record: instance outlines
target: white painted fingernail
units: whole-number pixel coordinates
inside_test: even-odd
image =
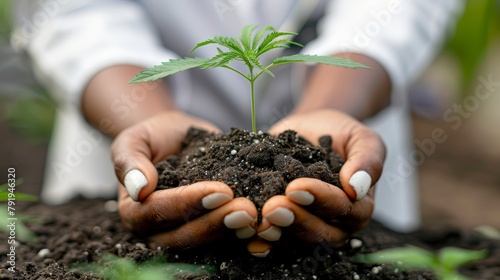
[[[227,194],[223,193],[212,193],[202,198],[202,204],[205,209],[214,209],[228,202],[233,198]]]
[[[265,252],[257,253],[251,253],[252,255],[256,257],[263,258],[267,256],[270,252],[270,249],[266,250]]]
[[[282,232],[280,228],[275,226],[272,226],[266,230],[262,232],[258,233],[259,236],[268,241],[276,241],[280,239]]]
[[[290,210],[286,208],[280,207],[278,207],[272,211],[267,215],[264,217],[268,220],[273,224],[279,226],[285,227],[290,225],[293,223],[295,216],[294,218],[294,213]]]
[[[148,183],[147,179],[146,178],[142,172],[136,169],[131,169],[125,176],[124,180],[124,184],[130,196],[134,201],[138,201],[138,197],[140,192]]]
[[[242,239],[246,239],[252,237],[256,232],[257,231],[250,226],[248,226],[243,228],[237,229],[235,230],[237,238]]]
[[[237,229],[242,228],[247,226],[254,221],[254,218],[249,215],[246,211],[242,210],[238,211],[236,211],[229,214],[224,217],[224,223],[228,228],[233,229]]]
[[[349,185],[355,190],[356,194],[356,200],[359,200],[365,197],[371,186],[372,180],[371,176],[365,171],[357,171],[357,172],[353,174],[349,181]]]
[[[307,206],[313,203],[315,198],[310,192],[301,190],[297,190],[299,191],[293,191],[287,194],[287,198],[288,197],[293,201],[299,204]]]

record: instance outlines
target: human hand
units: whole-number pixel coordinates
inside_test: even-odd
[[[300,178],[290,182],[284,195],[275,196],[268,200],[262,210],[263,220],[257,229],[258,235],[262,238],[249,242],[248,249],[252,252],[261,252],[264,256],[272,246],[268,241],[277,241],[281,236],[281,227],[286,227],[287,232],[295,237],[313,244],[324,243],[341,243],[352,233],[367,225],[372,215],[374,204],[373,196],[375,191],[372,187],[380,177],[385,157],[385,146],[377,134],[354,119],[340,112],[331,110],[323,110],[314,112],[292,115],[279,122],[270,129],[270,133],[275,135],[287,129],[292,129],[317,146],[319,136],[331,135],[333,139],[333,149],[341,155],[346,161],[339,174],[343,190],[337,187],[316,179],[308,178]]]
[[[245,198],[233,198],[233,192],[226,184],[219,182],[200,182],[190,185],[164,190],[155,191],[158,179],[158,174],[153,164],[172,154],[177,154],[180,150],[182,141],[191,126],[214,132],[219,131],[215,126],[203,120],[175,111],[170,111],[155,116],[137,124],[125,130],[116,137],[111,150],[117,176],[121,185],[119,189],[119,211],[123,224],[132,231],[142,235],[148,236],[159,245],[182,249],[199,246],[219,239],[231,229],[235,229],[238,237],[245,238],[252,236],[255,232],[249,225],[253,225],[257,212],[253,203]]]

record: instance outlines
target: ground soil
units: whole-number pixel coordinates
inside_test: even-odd
[[[115,201],[91,200],[76,200],[61,206],[48,206],[41,203],[30,204],[22,213],[39,216],[39,221],[28,223],[29,228],[39,237],[35,242],[20,242],[16,248],[16,272],[12,273],[7,270],[9,266],[7,254],[10,250],[7,242],[0,243],[0,279],[100,279],[95,275],[78,271],[72,266],[77,263],[99,263],[107,253],[129,258],[140,263],[158,256],[164,257],[167,261],[204,265],[216,271],[209,275],[182,275],[188,279],[358,279],[435,279],[430,272],[422,271],[407,272],[385,265],[371,265],[355,263],[352,256],[362,253],[369,253],[384,249],[411,244],[430,249],[437,249],[447,246],[456,246],[471,249],[488,249],[489,254],[487,259],[463,266],[460,271],[473,279],[500,279],[500,241],[490,240],[474,232],[451,229],[435,231],[422,231],[411,234],[398,234],[373,221],[366,229],[355,234],[352,238],[361,241],[361,247],[351,245],[360,242],[348,240],[343,247],[335,247],[325,244],[310,247],[302,246],[291,241],[274,248],[270,255],[264,259],[254,257],[248,254],[243,242],[231,236],[212,246],[188,252],[176,252],[156,246],[126,230],[121,224],[118,214],[111,207]],[[282,187],[299,175],[315,176],[313,158],[323,160],[330,167],[318,166],[330,172],[329,176],[319,178],[337,185],[337,172],[343,162],[326,147],[330,146],[328,138],[322,138],[320,147],[311,147],[303,140],[290,131],[272,141],[267,134],[250,135],[234,129],[229,135],[209,141],[203,145],[199,145],[204,139],[214,137],[199,131],[191,131],[189,140],[185,142],[186,152],[177,158],[171,158],[158,166],[162,187],[189,184],[191,180],[212,179],[222,180],[234,187],[237,195],[247,196],[261,204],[268,196],[262,197],[245,189],[245,184],[266,185],[261,182],[271,178],[267,176],[255,177],[255,173],[273,173]],[[227,166],[236,169],[249,166],[255,172],[250,175],[235,178],[227,174],[213,161],[209,167],[197,161],[202,157],[209,159],[221,158],[228,162]],[[199,170],[195,176],[183,176],[182,168]],[[243,148],[233,142],[237,138],[249,143],[251,148]],[[284,156],[278,156],[275,147],[285,147]],[[0,232],[0,240],[7,240],[7,234]],[[279,188],[266,191],[271,193],[283,191]],[[295,166],[290,171],[282,166]],[[265,155],[274,154],[274,160]],[[300,164],[291,159],[300,159]]]
[[[170,262],[184,262],[194,264],[207,264],[216,270],[215,274],[207,276],[196,276],[184,277],[190,279],[356,279],[355,274],[361,279],[434,279],[430,272],[420,271],[406,272],[384,265],[367,265],[353,262],[353,256],[359,253],[368,253],[383,249],[411,244],[431,249],[437,249],[444,246],[458,246],[471,249],[489,249],[489,255],[487,259],[462,267],[460,272],[474,279],[500,279],[500,242],[486,239],[479,235],[456,230],[433,232],[420,232],[412,234],[399,234],[389,230],[374,221],[364,230],[355,234],[354,238],[363,242],[360,248],[352,248],[349,241],[342,248],[335,248],[324,244],[314,247],[301,247],[296,244],[285,244],[280,248],[276,248],[266,259],[256,258],[248,254],[240,240],[227,238],[222,242],[211,247],[189,252],[174,252],[158,247],[149,248],[148,241],[135,236],[121,225],[118,213],[110,211],[104,200],[76,200],[68,204],[60,206],[49,206],[38,203],[27,208],[24,213],[38,216],[41,221],[29,223],[29,227],[37,234],[38,240],[30,243],[20,242],[16,249],[16,273],[8,272],[7,256],[8,251],[7,242],[0,243],[1,262],[0,267],[0,279],[100,279],[96,276],[88,273],[80,273],[71,266],[76,263],[100,262],[105,254],[109,253],[141,262],[157,256],[163,256]],[[6,233],[0,233],[0,240],[7,240]]]

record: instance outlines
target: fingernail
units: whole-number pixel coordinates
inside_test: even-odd
[[[124,184],[130,196],[134,201],[138,201],[138,197],[140,192],[148,183],[147,179],[146,178],[142,172],[136,169],[131,169],[125,176],[124,180]]]
[[[259,236],[268,241],[276,241],[280,239],[282,232],[280,228],[275,226],[272,226],[266,230],[262,232],[258,233]]]
[[[246,211],[242,210],[238,211],[236,211],[229,214],[224,217],[224,223],[228,228],[233,229],[237,229],[242,228],[247,226],[254,221],[254,218],[249,215]]]
[[[235,230],[237,238],[242,239],[246,239],[252,237],[256,232],[257,231],[250,226],[248,226],[243,228],[237,229]]]
[[[267,215],[264,217],[268,220],[273,224],[279,226],[285,227],[290,225],[293,223],[294,219],[294,213],[290,210],[286,208],[280,207],[278,207],[272,211]]]
[[[313,203],[315,198],[310,192],[301,190],[297,190],[299,191],[293,191],[287,194],[287,198],[288,197],[293,201],[299,204],[304,205],[309,205]]]
[[[218,207],[228,202],[233,198],[227,194],[223,193],[212,193],[202,198],[202,204],[205,209],[213,209]]]
[[[371,186],[372,180],[370,175],[365,171],[357,171],[357,172],[353,174],[349,181],[349,185],[355,190],[356,194],[356,200],[359,200],[365,197]]]
[[[251,253],[253,256],[263,258],[267,256],[270,252],[270,249],[266,250],[265,252],[257,253]]]

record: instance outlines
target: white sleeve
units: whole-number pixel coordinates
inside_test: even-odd
[[[453,22],[462,10],[463,1],[455,0],[335,0],[327,8],[326,15],[320,23],[318,29],[319,37],[304,49],[303,53],[329,55],[342,52],[353,52],[368,55],[380,63],[389,72],[394,88],[407,85],[420,74],[439,50]]]
[[[66,101],[72,101],[79,104],[82,91],[92,76],[104,68],[114,65],[126,64],[146,67],[173,58],[174,54],[163,48],[160,41],[156,35],[155,30],[140,4],[130,0],[97,0],[75,1],[62,0],[46,1],[18,0],[16,12],[16,29],[12,37],[12,41],[15,48],[26,51],[32,60],[35,74],[42,84],[46,86],[57,98]]]

